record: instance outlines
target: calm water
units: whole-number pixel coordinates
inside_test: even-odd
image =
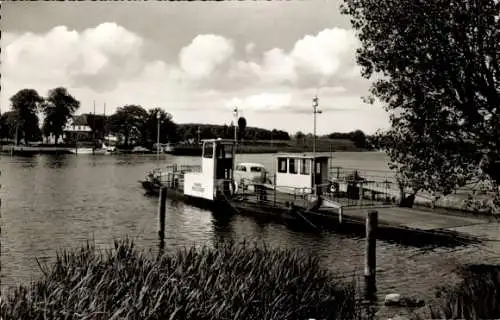
[[[0,178],[2,203],[1,268],[2,289],[37,278],[41,275],[35,259],[50,262],[57,249],[78,247],[92,238],[98,246],[110,246],[115,238],[130,237],[140,246],[153,250],[157,249],[157,199],[145,197],[138,181],[156,162],[156,156],[51,156],[45,155],[32,157],[19,157],[1,156],[0,163],[2,174]],[[211,244],[215,239],[258,240],[277,247],[297,248],[320,256],[325,267],[334,269],[346,276],[362,274],[364,245],[363,239],[341,236],[329,233],[316,235],[294,232],[281,225],[260,224],[251,218],[237,216],[227,225],[220,226],[209,212],[169,201],[167,205],[166,232],[166,251],[190,244]],[[378,286],[380,295],[395,292],[426,297],[433,294],[433,286],[456,279],[451,272],[458,263],[481,262],[498,257],[494,247],[485,248],[469,247],[455,249],[435,249],[431,251],[378,242]],[[378,170],[386,169],[384,154],[378,153],[335,153],[335,165]],[[236,160],[261,162],[271,169],[273,164],[271,155],[242,155]],[[199,158],[163,156],[162,163],[173,162],[188,164],[198,164]]]

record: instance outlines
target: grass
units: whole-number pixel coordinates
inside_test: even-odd
[[[462,273],[463,281],[454,287],[440,287],[437,293],[438,300],[434,303],[420,310],[415,316],[416,319],[500,319],[500,266],[484,265],[474,265],[463,268]]]
[[[6,298],[2,298],[1,313],[3,319],[310,319],[355,319],[361,317],[354,283],[339,282],[331,273],[320,268],[318,259],[303,255],[299,251],[270,249],[264,246],[251,246],[247,244],[221,243],[212,248],[206,247],[181,249],[174,253],[156,257],[135,248],[131,240],[116,241],[113,250],[96,250],[95,245],[88,244],[78,250],[58,253],[54,264],[49,268],[43,268],[43,279],[26,286],[21,286],[12,290]]]

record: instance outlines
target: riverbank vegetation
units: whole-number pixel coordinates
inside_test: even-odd
[[[135,247],[131,240],[116,241],[113,250],[96,249],[95,245],[89,243],[77,250],[69,250],[58,253],[54,263],[51,267],[41,266],[42,278],[30,285],[23,285],[12,290],[2,297],[0,316],[4,319],[209,319],[368,319],[374,315],[366,313],[366,307],[361,304],[359,286],[353,281],[338,280],[335,275],[321,267],[318,259],[295,250],[271,249],[263,245],[237,244],[231,242],[219,243],[212,247],[188,247],[158,256]],[[424,307],[410,312],[410,319],[438,318],[443,319],[491,319],[500,317],[500,266],[475,265],[463,267],[461,274],[464,280],[457,285],[438,287],[435,301],[428,301]]]
[[[500,319],[500,266],[496,265],[473,265],[463,267],[461,271],[463,281],[455,286],[443,286],[439,288],[436,294],[438,300],[417,311],[414,318],[423,320],[426,319]]]
[[[397,1],[345,0],[343,4],[343,13],[348,15],[360,41],[361,46],[357,52],[357,60],[365,78],[374,80],[368,101],[379,100],[390,114],[391,129],[377,135],[378,146],[384,149],[390,158],[391,168],[397,171],[397,177],[403,198],[407,192],[410,200],[418,191],[426,191],[446,196],[476,177],[492,180],[498,198],[500,177],[500,119],[498,109],[500,102],[500,29],[497,24],[500,14],[500,3],[495,0],[476,1],[468,0],[423,1],[417,2],[410,0]]]
[[[303,255],[296,251],[271,249],[261,246],[252,246],[247,244],[221,243],[212,248],[205,247],[181,249],[174,253],[155,257],[136,248],[130,240],[115,242],[115,250],[100,251],[90,244],[76,251],[66,251],[58,254],[54,265],[50,268],[43,268],[43,278],[29,286],[21,286],[2,301],[2,319],[206,319],[355,319],[360,317],[360,310],[356,302],[356,291],[353,283],[340,282],[330,273],[320,268],[318,259]]]

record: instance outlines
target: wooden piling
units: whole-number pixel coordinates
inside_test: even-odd
[[[159,204],[158,210],[159,222],[159,229],[158,233],[160,240],[164,241],[165,235],[165,223],[166,207],[167,191],[167,187],[163,185],[160,189]]]
[[[376,236],[378,224],[378,213],[376,210],[372,210],[367,213],[366,222],[366,238],[365,259],[364,274],[365,278],[366,290],[367,295],[373,295],[376,291]]]
[[[363,195],[364,197],[363,188],[363,184],[361,181],[359,184],[359,190],[358,188],[359,195],[359,199],[358,203],[361,208],[363,204]]]

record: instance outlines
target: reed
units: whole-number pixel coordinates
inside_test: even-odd
[[[473,265],[462,268],[462,272],[463,281],[453,287],[443,287],[439,289],[437,295],[438,301],[420,310],[415,316],[416,319],[500,319],[500,265]]]
[[[339,282],[333,274],[320,268],[318,259],[304,255],[297,251],[271,249],[261,245],[218,243],[212,248],[205,246],[180,249],[174,253],[155,257],[135,247],[131,240],[115,241],[114,249],[99,250],[89,243],[78,250],[59,252],[53,265],[49,268],[42,268],[42,279],[27,286],[21,286],[11,291],[6,298],[2,298],[1,312],[3,319],[310,319],[355,319],[361,317],[360,308],[356,300],[356,288],[354,283]]]

